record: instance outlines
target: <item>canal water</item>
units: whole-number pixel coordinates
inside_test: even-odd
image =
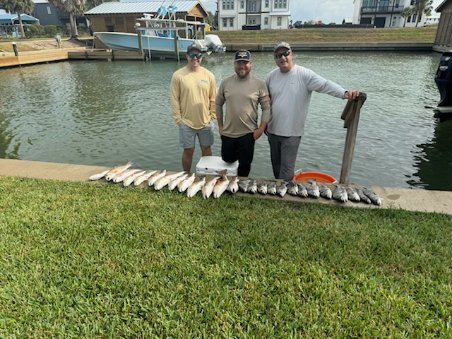
[[[146,63],[137,61],[74,61],[0,70],[0,157],[67,163],[112,166],[133,160],[135,168],[180,170],[181,150],[178,145],[178,130],[172,119],[169,107],[169,85],[172,73],[185,64],[168,61],[154,61]],[[296,54],[295,61],[338,83],[349,89],[358,89],[366,93],[368,98],[362,109],[350,180],[358,184],[448,190],[452,190],[452,122],[437,123],[427,105],[435,105],[440,98],[433,79],[441,55],[433,53],[379,53],[311,52]],[[296,166],[306,171],[322,171],[339,178],[346,132],[340,117],[346,101],[314,93]],[[263,136],[256,144],[255,156],[250,177],[272,177],[267,137]],[[219,84],[222,79],[233,72],[232,54],[211,55],[203,64],[214,73]],[[271,53],[253,53],[253,74],[262,78],[275,67]],[[220,140],[217,132],[213,153],[220,155]],[[198,146],[193,163],[193,171],[200,155]]]

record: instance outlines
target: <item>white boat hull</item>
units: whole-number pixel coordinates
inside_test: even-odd
[[[143,35],[141,37],[141,46],[144,52],[149,54],[149,58],[177,58],[176,49],[176,40],[170,37],[166,37]],[[94,32],[94,37],[100,40],[103,45],[112,50],[118,50],[139,51],[140,47],[138,38],[138,34],[115,32]],[[205,53],[209,50],[204,40],[198,40],[182,38],[177,38],[177,52],[179,53],[179,57],[185,55],[188,46],[195,42],[195,41],[203,47]]]

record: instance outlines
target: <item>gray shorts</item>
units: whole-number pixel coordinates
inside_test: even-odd
[[[185,149],[190,148],[195,148],[195,140],[197,135],[201,146],[209,146],[213,145],[214,141],[214,123],[211,121],[206,127],[199,129],[194,129],[184,124],[179,124],[179,136],[180,146]]]

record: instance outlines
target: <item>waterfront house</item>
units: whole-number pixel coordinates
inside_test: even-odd
[[[106,2],[84,13],[90,22],[90,26],[93,32],[115,32],[136,33],[136,29],[135,24],[137,19],[143,17],[144,13],[156,15],[162,5],[162,1],[140,1],[136,0],[132,1],[127,0],[123,0],[119,2]],[[206,10],[200,1],[176,1],[171,2],[172,6],[176,7],[176,18],[193,21],[205,22],[208,15]]]
[[[218,30],[223,31],[231,30],[254,29],[285,29],[289,28],[290,4],[290,0],[218,0],[217,4],[218,20]]]
[[[9,13],[2,9],[0,9],[0,37],[19,37],[20,35],[19,22],[19,18],[17,13]],[[39,24],[39,20],[32,16],[23,13],[20,15],[23,25],[31,24]]]
[[[427,17],[424,13],[421,13],[420,21],[416,12],[406,17],[402,16],[404,9],[414,5],[415,0],[354,0],[354,9],[353,24],[363,24],[372,25],[379,28],[390,27],[415,27],[418,20],[420,22],[416,25],[421,27],[425,24]]]
[[[41,25],[50,25],[66,27],[70,31],[70,20],[68,14],[57,7],[52,3],[47,0],[33,0],[34,4],[32,15],[38,19]],[[77,16],[76,19],[77,26],[81,28],[87,28],[87,23],[85,17],[81,16]]]
[[[436,36],[434,46],[434,50],[442,52],[448,50],[452,50],[452,0],[445,0],[436,8],[436,12],[440,13],[440,17]]]

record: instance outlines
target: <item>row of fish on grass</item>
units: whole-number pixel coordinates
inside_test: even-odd
[[[114,167],[112,169],[90,176],[88,180],[97,180],[104,179],[116,183],[121,183],[126,187],[132,185],[138,186],[145,182],[156,190],[160,190],[167,186],[170,191],[177,189],[181,193],[186,192],[187,196],[191,197],[195,196],[198,192],[202,192],[202,196],[206,199],[212,196],[217,199],[226,191],[231,193],[235,193],[240,190],[241,192],[254,194],[259,193],[264,195],[268,194],[283,197],[287,194],[294,196],[303,197],[333,199],[344,203],[348,201],[361,202],[368,204],[381,205],[381,199],[376,193],[365,187],[351,186],[345,186],[337,184],[331,184],[317,183],[314,179],[304,183],[292,181],[264,180],[258,180],[246,178],[240,179],[236,177],[230,179],[223,173],[208,179],[206,176],[198,177],[193,173],[191,174],[183,171],[176,173],[169,173],[165,170],[160,171],[156,170],[149,171],[138,169],[132,169],[132,162],[129,161],[127,164]]]

